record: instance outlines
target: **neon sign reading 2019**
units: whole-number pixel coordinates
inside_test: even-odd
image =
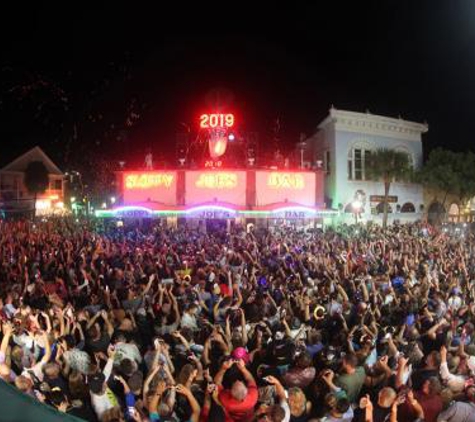
[[[229,128],[234,126],[234,114],[202,114],[200,117],[200,127],[204,129],[223,127],[221,128],[227,127]]]

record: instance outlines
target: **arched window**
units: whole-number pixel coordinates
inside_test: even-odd
[[[414,213],[415,211],[415,207],[412,203],[408,202],[405,202],[401,208],[401,213]]]
[[[348,151],[348,168],[347,168],[349,180],[367,180],[368,176],[367,171],[366,171],[371,154],[371,151],[374,150],[374,146],[369,142],[365,140],[360,140],[353,143]]]
[[[449,213],[448,211],[449,217],[449,221],[453,222],[457,222],[459,218],[460,214],[460,208],[458,204],[454,203],[452,203],[449,208]]]
[[[407,154],[409,162],[410,167],[413,169],[414,169],[414,164],[415,164],[413,155],[409,149],[404,145],[399,145],[394,148],[394,149],[399,152],[403,152],[403,153]]]

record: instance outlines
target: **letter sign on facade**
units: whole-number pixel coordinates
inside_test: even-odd
[[[225,114],[215,113],[213,114],[202,114],[200,117],[200,128],[205,129],[211,129],[220,127],[221,128],[230,128],[234,126],[234,114]]]
[[[301,190],[305,188],[305,181],[301,174],[289,173],[273,172],[269,174],[268,181],[267,185],[271,188],[276,189],[286,189]]]
[[[129,174],[125,176],[125,188],[129,190],[136,189],[147,189],[155,187],[162,187],[169,188],[173,182],[174,177],[172,174],[160,173],[145,173],[141,174]]]
[[[221,172],[215,173],[202,173],[199,177],[195,184],[197,188],[214,189],[231,189],[237,187],[237,176],[235,173]]]

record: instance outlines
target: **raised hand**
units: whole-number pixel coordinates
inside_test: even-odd
[[[234,361],[230,359],[226,360],[222,363],[222,368],[225,370],[227,370],[231,368],[235,362],[236,361]]]

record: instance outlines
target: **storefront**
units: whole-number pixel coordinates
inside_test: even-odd
[[[336,211],[324,209],[323,190],[323,171],[288,171],[235,169],[237,170],[181,170],[142,172],[124,172],[120,174],[122,190],[120,205],[112,209],[95,211],[97,217],[130,220],[159,219],[161,223],[171,226],[183,224],[208,230],[215,228],[229,228],[235,224],[247,224],[254,221],[256,225],[276,226],[283,225],[292,225],[296,227],[313,227],[324,224],[324,219],[336,215]]]

